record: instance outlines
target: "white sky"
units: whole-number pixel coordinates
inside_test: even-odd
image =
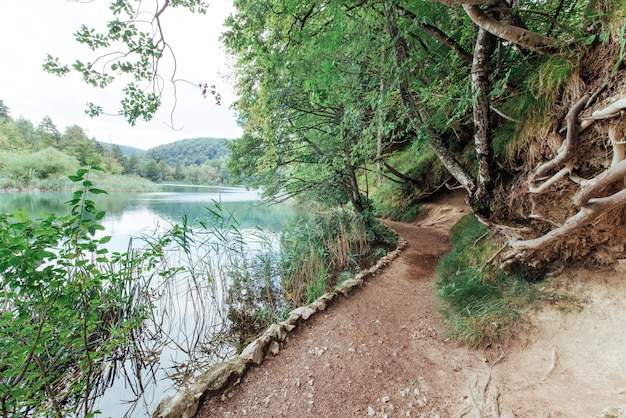
[[[62,133],[67,126],[75,124],[86,130],[88,135],[100,141],[146,149],[185,138],[204,137],[235,138],[241,136],[241,129],[236,125],[234,114],[229,108],[235,97],[226,77],[229,72],[226,58],[218,41],[219,34],[223,31],[222,23],[232,10],[231,0],[211,0],[207,15],[193,15],[186,10],[169,9],[164,16],[165,36],[173,48],[177,58],[177,77],[191,81],[195,85],[203,82],[216,85],[222,97],[222,106],[216,106],[212,96],[202,97],[198,89],[184,83],[178,85],[178,103],[174,113],[174,130],[168,126],[173,105],[171,92],[165,91],[162,108],[151,122],[138,121],[133,128],[121,117],[105,115],[92,119],[84,113],[87,102],[93,102],[112,114],[118,111],[122,85],[113,85],[103,90],[86,85],[77,74],[60,77],[44,73],[42,66],[47,53],[60,58],[63,63],[71,64],[75,60],[92,61],[98,56],[75,41],[73,35],[83,23],[90,27],[102,28],[110,17],[109,0],[95,0],[89,3],[65,0],[0,0],[0,96],[14,119],[23,116],[37,126],[43,117],[48,115]],[[145,4],[152,6],[155,0],[144,0]]]

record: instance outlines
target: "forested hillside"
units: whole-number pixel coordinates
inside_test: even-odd
[[[165,160],[171,166],[175,166],[178,162],[184,167],[188,167],[194,165],[201,165],[210,161],[215,160],[226,161],[226,157],[231,153],[227,146],[228,140],[224,139],[210,138],[194,138],[192,139],[186,139],[167,144],[162,145],[149,149],[143,154],[144,158],[155,158]]]
[[[37,124],[22,117],[14,119],[10,115],[11,111],[9,106],[0,99],[0,188],[18,188],[33,187],[43,189],[60,189],[71,186],[67,180],[67,176],[73,174],[79,166],[83,166],[89,163],[99,165],[112,176],[133,176],[147,179],[153,182],[185,182],[193,184],[225,184],[230,182],[227,164],[228,150],[225,139],[200,138],[183,140],[145,151],[134,148],[108,144],[89,137],[79,125],[68,126],[62,133],[48,115]],[[128,180],[119,182],[129,186]]]

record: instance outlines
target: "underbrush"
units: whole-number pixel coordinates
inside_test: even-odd
[[[397,237],[379,221],[368,215],[363,217],[349,210],[332,210],[324,214],[317,214],[301,220],[296,224],[289,228],[283,237],[281,246],[282,284],[285,296],[294,307],[311,302],[337,285],[344,278],[372,265],[389,250],[397,245]]]
[[[120,373],[126,373],[126,367],[139,371],[152,361],[146,353],[156,353],[144,335],[150,331],[148,324],[154,317],[153,293],[156,283],[169,281],[178,270],[165,264],[162,250],[180,236],[175,233],[168,233],[145,243],[143,248],[129,247],[127,252],[110,252],[106,246],[112,236],[102,236],[104,211],[98,211],[92,197],[107,192],[93,186],[90,176],[97,167],[79,170],[70,179],[72,183],[82,185],[67,204],[70,213],[61,217],[52,213],[34,221],[22,210],[0,215],[0,339],[0,415],[27,417],[94,416],[95,401]],[[126,374],[128,386],[135,394],[144,383],[140,375],[130,377]]]
[[[507,273],[487,262],[497,249],[498,244],[486,227],[471,214],[465,216],[456,224],[451,232],[452,250],[440,259],[437,269],[437,297],[440,303],[440,311],[444,318],[450,336],[471,347],[476,347],[504,341],[511,338],[523,317],[524,310],[540,301],[541,293],[533,284],[534,277],[523,272]]]
[[[387,163],[396,170],[412,180],[399,179],[392,174],[378,183],[373,176],[367,185],[369,190],[372,190],[371,196],[376,208],[376,216],[402,222],[414,222],[423,218],[425,214],[419,202],[424,199],[424,193],[429,193],[443,183],[446,173],[433,151],[427,146],[416,144],[403,150],[392,153],[387,159]]]

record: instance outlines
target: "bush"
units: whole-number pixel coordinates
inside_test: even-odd
[[[91,416],[95,396],[101,392],[119,365],[127,361],[144,361],[137,337],[151,312],[151,278],[156,277],[168,278],[174,272],[162,264],[161,248],[169,244],[165,238],[143,250],[110,254],[104,246],[111,237],[96,238],[96,234],[105,228],[98,222],[105,216],[88,197],[105,192],[92,186],[87,169],[80,169],[71,179],[82,184],[84,189],[76,191],[69,203],[70,214],[66,216],[48,215],[44,219],[33,220],[22,210],[0,216],[0,333],[0,411],[3,416],[40,417]]]
[[[282,238],[281,273],[283,288],[287,298],[296,306],[315,299],[335,286],[340,275],[347,272],[354,273],[373,264],[380,253],[377,249],[387,250],[397,245],[397,237],[384,225],[374,218],[368,209],[362,217],[353,211],[345,210],[332,210],[326,213],[313,215],[306,219],[299,220],[297,224],[288,227]]]
[[[32,154],[20,152],[6,152],[0,153],[0,166],[1,174],[15,181],[24,186],[29,186],[34,184],[38,180],[61,177],[65,177],[75,171],[79,165],[77,160],[54,148],[48,148]]]

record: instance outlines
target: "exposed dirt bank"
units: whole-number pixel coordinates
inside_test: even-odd
[[[417,225],[394,223],[390,224],[409,244],[403,253],[388,267],[356,289],[346,298],[338,300],[290,333],[279,354],[250,370],[240,384],[218,397],[206,401],[198,417],[356,417],[373,416],[404,417],[588,417],[599,413],[606,407],[626,404],[626,298],[625,267],[611,273],[580,271],[555,279],[551,285],[564,288],[578,297],[573,310],[566,313],[549,306],[533,314],[526,331],[511,347],[477,351],[467,349],[445,339],[433,295],[434,268],[438,259],[449,247],[447,235],[449,228],[465,211],[461,200],[455,199],[431,207],[431,217]]]

